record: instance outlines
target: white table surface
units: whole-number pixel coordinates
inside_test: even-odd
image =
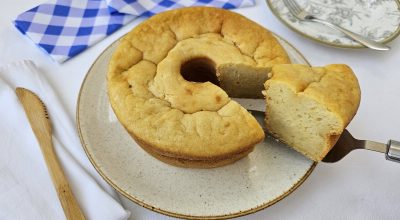
[[[239,219],[400,219],[400,164],[386,161],[383,154],[364,151],[355,151],[339,162],[334,164],[319,163],[311,175],[296,191],[271,207]],[[365,49],[340,49],[327,46],[309,40],[291,31],[274,17],[264,0],[257,0],[257,6],[234,10],[266,27],[289,41],[302,52],[307,59],[314,65],[323,65],[333,63],[345,63],[351,66],[355,72],[359,80],[362,92],[361,104],[357,114],[348,128],[353,135],[361,139],[368,139],[385,143],[390,139],[400,140],[400,42],[399,38],[389,43],[393,50],[385,52],[378,52]],[[81,84],[89,67],[100,53],[110,44],[138,24],[143,19],[138,19],[119,30],[111,36],[72,59],[61,65],[53,61],[13,27],[11,21],[20,13],[35,6],[44,1],[36,0],[2,0],[0,10],[0,65],[23,59],[29,59],[33,60],[54,85],[67,109],[68,113],[75,116],[76,102]],[[124,204],[132,211],[131,219],[172,219],[172,218],[155,213],[123,199]]]

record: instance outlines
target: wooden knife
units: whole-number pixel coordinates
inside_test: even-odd
[[[70,220],[80,220],[85,218],[72,192],[55,153],[52,141],[52,132],[50,120],[45,105],[36,94],[29,90],[24,88],[17,88],[16,93],[22,105],[28,118],[32,129],[37,139],[49,171],[60,201],[67,219]]]

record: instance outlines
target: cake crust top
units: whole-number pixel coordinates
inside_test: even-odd
[[[163,155],[196,160],[210,160],[227,157],[246,151],[264,138],[264,133],[260,126],[251,114],[237,103],[229,98],[225,91],[210,82],[191,82],[184,79],[180,72],[181,65],[189,60],[204,57],[212,61],[216,67],[226,64],[238,64],[251,66],[255,68],[271,68],[274,64],[288,63],[289,59],[285,51],[272,34],[261,26],[238,14],[222,9],[203,7],[194,7],[168,11],[154,16],[143,22],[122,38],[110,61],[107,77],[108,83],[108,93],[111,104],[118,119],[135,138],[152,145],[154,151]]]
[[[292,87],[295,92],[312,98],[325,106],[330,111],[338,115],[343,120],[343,127],[346,127],[355,115],[360,104],[361,96],[361,91],[358,81],[351,68],[344,64],[333,64],[322,67],[310,67],[298,64],[284,65],[275,65],[270,73],[271,81],[265,83],[266,86],[274,80],[283,82]]]

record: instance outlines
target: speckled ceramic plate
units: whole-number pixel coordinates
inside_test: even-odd
[[[161,162],[149,155],[138,146],[117,120],[109,103],[106,91],[106,72],[109,59],[117,44],[113,42],[99,57],[91,67],[82,85],[77,105],[77,116],[78,128],[82,144],[91,162],[103,178],[119,192],[131,200],[151,210],[175,217],[212,219],[219,218],[230,218],[252,213],[269,206],[280,200],[289,194],[295,189],[309,176],[316,164],[294,151],[272,139],[268,139],[256,146],[254,151],[247,157],[231,165],[212,169],[188,169],[171,166]],[[294,63],[307,63],[303,56],[294,48],[286,42],[280,39]]]
[[[380,42],[386,43],[392,40],[398,36],[400,32],[400,4],[398,0],[296,0],[296,2],[304,8],[308,12],[319,18],[324,19],[354,32]],[[341,33],[324,25],[305,21],[300,21],[293,16],[288,10],[282,0],[266,0],[273,13],[288,27],[306,37],[310,38],[319,42],[339,47],[354,48],[363,48],[364,46],[352,40]]]

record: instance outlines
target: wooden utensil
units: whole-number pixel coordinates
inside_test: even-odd
[[[72,192],[55,153],[52,141],[52,132],[50,120],[45,105],[36,94],[29,90],[24,88],[17,88],[16,93],[22,105],[28,118],[33,131],[39,143],[43,155],[49,171],[60,201],[67,219],[70,220],[80,220],[85,218]]]

